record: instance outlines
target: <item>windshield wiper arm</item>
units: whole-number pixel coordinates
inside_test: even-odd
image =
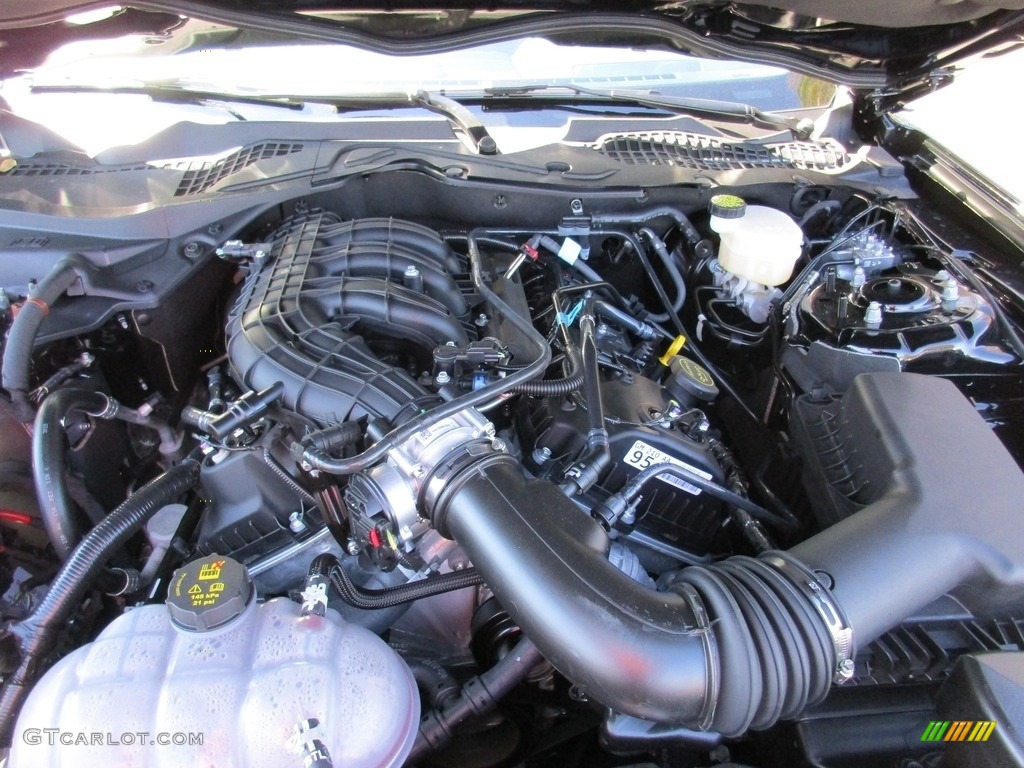
[[[183,88],[178,86],[162,85],[118,86],[107,87],[87,85],[32,85],[30,93],[80,93],[144,95],[155,101],[178,103],[229,102],[233,103],[275,107],[298,111],[302,110],[307,102],[281,97],[249,96],[202,89]]]
[[[487,155],[497,154],[498,149],[495,141],[481,121],[462,103],[443,95],[420,90],[412,93],[382,93],[326,98],[325,102],[334,106],[338,111],[383,109],[398,107],[419,107],[443,115],[458,129],[467,135],[479,153]]]
[[[479,153],[489,155],[497,154],[498,149],[495,141],[483,123],[468,109],[462,104],[451,98],[437,94],[432,94],[422,90],[410,95],[410,101],[432,111],[445,115],[469,136]]]
[[[574,85],[556,85],[539,84],[519,86],[495,87],[484,89],[487,98],[527,96],[538,93],[551,93],[559,91],[568,91],[575,96],[588,97],[603,102],[639,105],[681,113],[700,119],[727,122],[740,122],[764,128],[790,131],[796,139],[804,139],[809,137],[813,128],[813,121],[765,111],[744,103],[685,97],[677,97],[626,90],[603,90]]]

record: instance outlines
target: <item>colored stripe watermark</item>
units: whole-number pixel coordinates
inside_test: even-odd
[[[997,724],[996,721],[931,721],[925,729],[921,737],[921,742],[983,742],[988,740],[994,731]]]

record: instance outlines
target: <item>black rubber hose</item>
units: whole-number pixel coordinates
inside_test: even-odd
[[[655,327],[636,318],[627,312],[606,301],[599,299],[594,302],[595,311],[602,317],[625,328],[640,339],[650,341],[657,339],[659,335]]]
[[[640,234],[647,239],[662,263],[672,282],[676,292],[676,296],[672,303],[670,311],[677,314],[683,307],[687,293],[685,283],[681,274],[675,264],[663,240],[650,229],[645,227],[640,230]],[[657,315],[650,315],[650,319],[656,322],[664,322],[670,319],[670,314],[666,313]]]
[[[678,210],[669,206],[660,206],[637,213],[609,213],[595,214],[591,216],[591,222],[595,224],[644,224],[659,218],[670,218],[680,229],[686,242],[692,247],[702,239],[700,233],[685,214]]]
[[[636,255],[656,292],[659,299],[666,311],[661,317],[667,317],[672,323],[680,335],[686,336],[686,331],[678,312],[673,309],[673,305],[649,258],[643,247],[638,244],[634,246]],[[659,317],[654,315],[650,317]],[[662,322],[656,320],[653,322]]]
[[[601,278],[596,271],[592,268],[583,260],[577,257],[571,261],[566,262],[589,282],[600,282]],[[562,246],[549,235],[535,235],[537,242],[554,255],[561,258],[560,253]]]
[[[15,417],[24,424],[34,419],[35,412],[28,397],[31,357],[38,331],[51,306],[74,284],[78,277],[78,263],[69,257],[59,261],[47,275],[37,285],[31,296],[25,301],[13,322],[4,349],[2,363],[2,385],[10,393]]]
[[[316,556],[309,567],[308,578],[314,579],[326,577],[345,602],[354,607],[365,610],[382,610],[441,594],[483,584],[483,579],[478,572],[471,568],[379,590],[365,590],[354,584],[336,556],[328,553]]]
[[[34,482],[43,524],[56,553],[62,561],[66,559],[79,539],[80,529],[76,507],[70,495],[65,477],[66,468],[64,419],[74,410],[96,413],[104,412],[109,398],[98,392],[76,389],[65,389],[53,393],[43,401],[36,416],[32,438],[32,466]]]
[[[301,441],[304,445],[326,452],[335,451],[353,445],[363,438],[363,424],[358,421],[347,421],[327,427],[305,435]]]
[[[445,745],[452,737],[456,728],[471,717],[479,717],[493,710],[502,699],[524,680],[531,670],[544,658],[529,639],[522,638],[517,645],[490,669],[466,682],[458,696],[450,699],[444,704],[425,713],[421,719],[419,732],[406,762],[410,764]]]
[[[840,607],[823,581],[789,554],[772,552],[758,558],[736,557],[714,565],[684,568],[669,584],[670,592],[655,591],[630,579],[606,559],[610,541],[600,527],[550,482],[524,478],[517,461],[497,454],[463,471],[450,482],[429,512],[438,530],[458,541],[507,612],[553,666],[595,700],[616,711],[658,722],[669,722],[732,736],[796,715],[804,706],[824,699],[840,658],[840,646],[832,642],[826,616],[848,627]]]
[[[428,697],[433,708],[439,708],[456,696],[460,693],[461,687],[449,671],[433,659],[413,658],[404,658],[412,673],[417,684],[422,692]]]
[[[583,368],[584,397],[586,401],[588,428],[585,449],[566,471],[564,479],[560,487],[568,496],[585,492],[594,485],[611,462],[610,442],[605,420],[598,363],[598,351],[595,336],[595,320],[592,295],[587,297],[580,318],[580,345]]]
[[[369,468],[384,458],[391,449],[423,429],[466,409],[482,405],[522,383],[541,376],[551,362],[552,352],[546,339],[536,331],[528,317],[524,317],[511,308],[486,282],[476,237],[484,234],[484,230],[472,230],[467,238],[473,284],[483,299],[489,302],[492,308],[506,318],[533,345],[536,356],[528,365],[506,377],[440,405],[414,418],[386,435],[369,449],[351,458],[335,459],[323,453],[295,443],[292,448],[294,458],[324,472],[336,475],[347,475]]]
[[[29,617],[12,628],[12,632],[20,638],[21,658],[18,668],[6,680],[0,693],[0,746],[10,745],[16,718],[32,685],[45,670],[46,658],[52,651],[58,635],[102,570],[109,557],[134,535],[152,515],[193,487],[199,481],[200,463],[190,457],[144,486],[101,521],[75,548],[53,580],[45,597]]]

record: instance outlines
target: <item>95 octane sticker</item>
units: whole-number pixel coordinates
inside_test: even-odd
[[[712,475],[702,470],[677,459],[638,439],[627,452],[624,459],[626,463],[641,470],[657,464],[673,464],[705,479],[712,480]],[[690,483],[671,475],[659,475],[658,479],[693,495],[699,495],[702,491]]]

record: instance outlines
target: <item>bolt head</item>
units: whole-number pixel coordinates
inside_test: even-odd
[[[847,681],[853,677],[855,669],[855,665],[853,659],[845,659],[838,664],[833,679],[833,681],[839,684]]]

